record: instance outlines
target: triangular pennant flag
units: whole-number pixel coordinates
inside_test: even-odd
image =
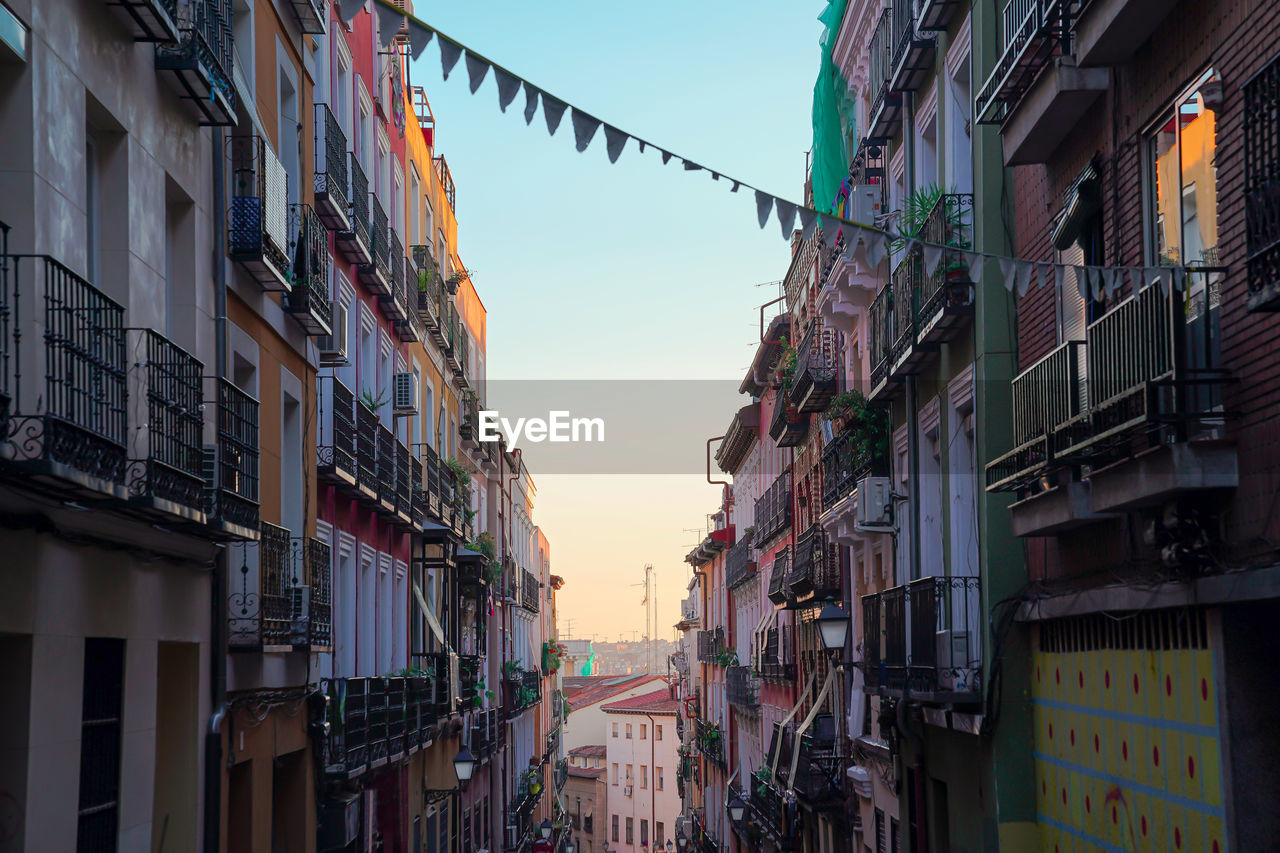
[[[449,40],[441,35],[437,40],[440,50],[442,67],[443,79],[447,81],[449,75],[458,61],[462,52],[461,46]]]
[[[541,97],[546,124],[549,134],[554,136],[561,122],[568,104],[542,91]]]
[[[1177,292],[1181,293],[1185,291],[1187,271],[1185,267],[1175,267],[1173,270],[1174,282],[1174,286]]]
[[[1032,275],[1035,270],[1035,264],[1024,262],[1019,262],[1017,268],[1015,284],[1018,297],[1025,296],[1030,286]]]
[[[718,181],[720,177],[720,174],[712,170],[711,175],[713,181]]]
[[[741,183],[735,180],[731,189],[731,192],[736,193],[740,187]]]
[[[702,170],[702,166],[686,159],[682,160],[683,168],[687,171],[695,171]]]
[[[625,146],[628,136],[625,132],[619,130],[605,123],[604,130],[606,141],[606,148],[609,159],[611,163],[616,163]]]
[[[505,112],[514,99],[519,90],[521,83],[520,79],[497,66],[493,68],[499,96],[499,104],[501,111]]]
[[[764,228],[769,218],[773,203],[773,197],[758,190],[755,193],[759,225],[762,230]]]
[[[339,17],[344,24],[349,23],[354,17],[365,5],[365,0],[340,0],[339,5]]]
[[[667,165],[672,157],[673,156],[670,152],[663,150],[661,153],[663,165]]]
[[[984,272],[985,256],[977,252],[963,252],[970,279],[976,284],[980,282]]]
[[[1099,302],[1103,299],[1104,285],[1101,268],[1094,266],[1087,267],[1090,287],[1090,291],[1095,302]]]
[[[799,216],[802,233],[802,240],[809,240],[817,227],[818,215],[815,210],[805,207],[799,208]]]
[[[932,275],[938,268],[943,250],[941,246],[925,242],[922,246],[922,253],[924,264],[924,272],[926,276]]]
[[[1066,266],[1060,265],[1054,265],[1055,288],[1061,299],[1061,294],[1066,282]]]
[[[374,6],[377,16],[380,46],[385,49],[390,46],[401,26],[406,19],[404,13],[393,7],[375,1]]]
[[[841,230],[841,226],[839,222],[829,217],[820,217],[820,225],[823,244],[828,249],[832,249],[837,243]],[[847,242],[845,248],[845,255],[847,256],[851,254],[854,247]]]
[[[524,116],[527,125],[530,125],[536,113],[538,101],[539,91],[526,81],[524,86],[526,97],[526,103],[524,112]]]
[[[601,122],[592,116],[579,110],[575,107],[571,111],[571,119],[574,130],[576,150],[580,153],[585,151],[589,146]]]
[[[887,244],[884,233],[870,228],[861,228],[861,236],[866,258],[871,269],[877,269],[887,254]]]
[[[1078,294],[1081,299],[1087,302],[1090,297],[1087,279],[1084,270],[1080,267],[1071,265],[1070,269],[1075,278],[1076,288]]]
[[[414,60],[418,59],[433,37],[433,31],[424,26],[415,19],[410,18],[408,22],[410,49],[411,56]]]
[[[470,92],[474,95],[478,90],[488,72],[490,66],[488,62],[467,51],[465,55],[465,60],[469,78]]]
[[[1016,270],[1016,263],[1014,259],[1001,257],[999,263],[1001,270],[1002,278],[1006,291],[1013,291],[1015,283],[1014,277]]]
[[[1104,268],[1102,272],[1103,278],[1104,292],[1107,299],[1113,298],[1120,285],[1120,280],[1121,270],[1114,268]]]
[[[1156,272],[1162,294],[1166,296],[1169,296],[1172,279],[1172,270],[1167,267],[1157,267]]]
[[[1038,289],[1042,289],[1046,287],[1051,266],[1047,264],[1036,263],[1037,273],[1037,285]]]
[[[781,199],[775,199],[775,208],[783,239],[790,239],[793,233],[796,210],[796,205]]]

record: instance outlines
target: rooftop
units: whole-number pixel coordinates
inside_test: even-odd
[[[594,757],[605,757],[607,753],[607,749],[606,745],[586,745],[573,748],[569,752],[569,756]]]
[[[681,706],[680,701],[671,698],[670,692],[666,687],[649,693],[636,696],[603,706],[602,710],[606,712],[621,713],[641,713],[678,714]]]
[[[565,696],[571,711],[604,701],[628,690],[654,682],[663,680],[661,676],[648,674],[633,675],[565,677],[563,681]]]

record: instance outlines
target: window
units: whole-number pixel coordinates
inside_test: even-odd
[[[583,831],[589,834],[593,833],[593,814],[588,814],[582,818],[582,827]]]
[[[629,845],[634,844],[634,820],[630,817],[626,817],[626,834],[625,843]]]
[[[641,782],[640,787],[643,789],[647,789],[648,785],[648,765],[641,765]]]
[[[633,768],[631,764],[627,764],[625,768],[625,777],[627,784],[631,784],[633,780]]]
[[[1177,98],[1171,110],[1159,118],[1147,135],[1147,227],[1152,262],[1159,265],[1218,265],[1218,207],[1216,147],[1216,112],[1222,100],[1222,80],[1212,68],[1202,74]]]
[[[647,724],[640,724],[640,740],[647,740]]]
[[[665,831],[664,822],[660,821],[655,822],[654,841],[655,849],[663,847],[665,840]]]
[[[647,846],[648,842],[648,819],[641,819],[640,824],[640,837],[642,846]]]
[[[660,741],[663,739],[663,727],[660,723],[655,726],[655,740]]]
[[[612,722],[612,737],[617,739],[619,730],[619,724],[616,722]]]
[[[82,719],[77,844],[79,850],[115,850],[118,836],[121,756],[121,723],[124,669],[124,640],[112,638],[86,638],[84,645]]]
[[[612,785],[618,785],[619,773],[618,774],[619,766],[617,763],[612,763]]]
[[[655,786],[656,790],[660,791],[664,790],[664,779],[663,768],[659,766],[655,768]]]
[[[612,825],[611,829],[612,841],[615,843],[619,842],[619,816],[615,813],[612,817]]]
[[[1280,218],[1277,214],[1277,201],[1280,197],[1280,140],[1274,132],[1274,97],[1280,86],[1280,61],[1273,60],[1243,85],[1245,199],[1247,244],[1248,287],[1251,294],[1260,294],[1275,286],[1280,279]]]
[[[628,723],[626,726],[626,739],[632,739],[633,735],[632,728],[632,724]]]
[[[471,853],[472,849],[472,812],[470,807],[464,809],[461,821],[462,835],[462,853]]]
[[[416,166],[410,162],[409,186],[410,216],[409,227],[405,242],[412,246],[421,242],[420,229],[420,209],[418,200],[420,196],[420,182]]]

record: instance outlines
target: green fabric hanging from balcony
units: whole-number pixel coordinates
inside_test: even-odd
[[[821,49],[820,67],[813,95],[812,118],[813,130],[810,178],[813,208],[831,213],[837,209],[836,199],[843,179],[847,176],[851,157],[846,140],[856,137],[854,122],[854,102],[850,94],[848,81],[836,66],[833,55],[837,37],[849,0],[829,0],[825,9],[818,17],[825,27],[820,41]]]

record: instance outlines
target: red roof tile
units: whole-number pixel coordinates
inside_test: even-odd
[[[681,704],[678,700],[671,698],[669,689],[665,688],[659,690],[622,700],[602,706],[602,710],[606,712],[631,713],[647,713],[678,714]]]
[[[598,757],[606,757],[608,748],[604,745],[585,745],[573,748],[569,752],[569,756]]]
[[[606,676],[592,677],[594,682],[583,686],[572,692],[565,692],[571,711],[607,700],[628,690],[646,685],[652,682],[665,680],[660,676],[645,674],[622,676]]]

